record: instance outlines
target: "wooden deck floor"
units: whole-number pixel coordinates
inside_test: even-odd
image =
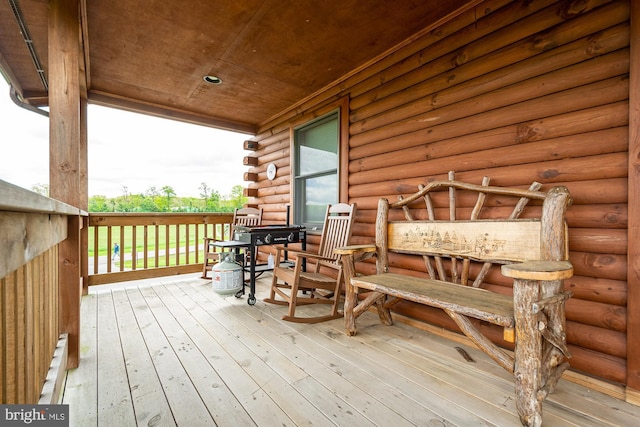
[[[375,314],[366,314],[360,318],[358,336],[346,337],[341,319],[314,325],[294,324],[280,320],[285,308],[264,303],[260,299],[269,287],[265,280],[259,284],[257,305],[249,307],[245,298],[221,297],[212,290],[211,282],[194,277],[161,279],[118,289],[93,290],[82,300],[81,366],[67,374],[63,403],[69,404],[71,426],[251,426],[459,426],[520,426],[514,407],[512,378],[481,352],[401,323],[391,327],[379,325]],[[557,390],[544,404],[544,426],[638,426],[640,408],[562,379]],[[466,362],[454,347],[463,347],[475,361]]]

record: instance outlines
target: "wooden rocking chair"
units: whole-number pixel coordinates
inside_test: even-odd
[[[230,239],[233,240],[235,227],[240,226],[257,226],[261,225],[262,215],[262,209],[254,208],[239,208],[234,211],[234,215],[231,226],[230,233]],[[207,272],[212,270],[213,265],[219,260],[219,253],[214,252],[215,242],[220,242],[221,240],[211,237],[205,237],[204,241],[205,257],[203,267],[202,278],[209,279]]]
[[[334,254],[334,249],[347,245],[351,235],[352,221],[356,212],[356,204],[350,205],[342,203],[328,206],[324,222],[323,232],[318,253],[293,250],[286,247],[276,247],[276,252],[270,296],[263,301],[283,305],[288,305],[288,313],[281,318],[288,321],[304,323],[316,323],[342,317],[338,310],[338,306],[341,296],[342,268],[339,255]],[[298,317],[295,313],[297,306],[307,304],[331,304],[331,311],[327,315],[315,317]],[[292,268],[279,265],[285,251],[296,256],[295,264]],[[315,261],[315,268],[310,272],[302,271],[303,259]],[[320,268],[329,268],[335,270],[335,276],[322,273]],[[283,299],[276,299],[277,295]]]

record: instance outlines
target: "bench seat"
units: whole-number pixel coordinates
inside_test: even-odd
[[[487,321],[500,326],[510,328],[515,326],[513,297],[488,291],[483,289],[442,281],[391,273],[354,277],[350,282],[360,289],[366,289],[427,305],[456,312],[463,315]]]

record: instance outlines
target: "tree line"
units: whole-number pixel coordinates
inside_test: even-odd
[[[200,197],[179,197],[171,186],[151,187],[143,193],[135,194],[129,192],[127,186],[123,187],[123,195],[111,198],[102,195],[90,196],[88,202],[88,212],[231,212],[235,209],[241,207],[247,202],[247,198],[243,195],[243,188],[240,184],[233,187],[230,194],[224,196],[204,183],[199,186]],[[39,184],[31,189],[43,195],[48,195],[48,186]]]

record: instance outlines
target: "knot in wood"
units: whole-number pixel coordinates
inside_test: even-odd
[[[454,65],[459,66],[464,64],[468,61],[468,57],[465,52],[462,52],[455,57],[454,61]]]
[[[593,56],[600,55],[603,51],[603,47],[597,39],[591,38],[589,42],[585,51],[588,55]]]
[[[561,15],[563,19],[569,19],[585,12],[589,9],[589,1],[583,0],[574,0],[567,4],[561,11]]]
[[[534,127],[529,125],[519,125],[517,128],[516,143],[525,143],[541,139],[541,135],[542,133],[538,127]]]
[[[71,165],[67,162],[64,162],[59,165],[59,170],[62,172],[68,172],[72,171],[72,169]]]

